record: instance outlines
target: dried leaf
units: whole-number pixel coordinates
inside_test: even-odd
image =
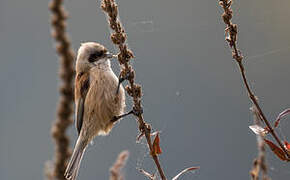
[[[191,168],[187,168],[182,171],[173,178],[172,179],[172,180],[176,180],[183,174],[189,171],[191,171],[199,169],[201,167],[189,167]]]
[[[283,150],[277,146],[271,141],[266,139],[264,139],[264,140],[270,148],[276,155],[278,157],[282,160],[285,161],[287,161],[287,159]]]
[[[290,114],[290,108],[289,108],[285,110],[280,113],[276,119],[275,122],[274,126],[277,127],[279,125],[281,118],[282,118],[287,115]]]
[[[160,142],[159,131],[155,137],[154,141],[153,142],[153,150],[152,154],[155,155],[161,154],[162,152],[161,148],[160,147]]]
[[[153,175],[146,171],[142,169],[139,169],[139,172],[143,174],[143,175],[147,177],[151,180],[155,180],[155,176],[156,177],[154,173]]]
[[[142,132],[137,136],[136,141],[138,143],[139,143],[141,139],[145,134],[146,133]]]
[[[284,141],[285,146],[286,150],[290,152],[290,143],[289,145],[288,141]]]
[[[260,135],[265,136],[268,132],[266,129],[258,125],[252,125],[248,127],[257,135]]]
[[[156,131],[152,133],[151,132],[150,136],[156,136],[159,132],[160,134],[160,131]]]

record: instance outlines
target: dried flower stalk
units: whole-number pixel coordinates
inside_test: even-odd
[[[247,79],[245,74],[245,70],[243,64],[243,57],[237,47],[237,25],[232,23],[231,21],[233,14],[233,12],[231,8],[232,1],[230,0],[219,0],[219,5],[223,8],[224,12],[221,17],[226,25],[227,26],[225,30],[226,34],[226,40],[228,43],[232,51],[232,55],[233,59],[237,62],[242,78],[250,99],[256,108],[258,113],[262,120],[266,125],[269,132],[274,138],[287,157],[290,158],[290,155],[285,148],[281,142],[281,141],[274,130],[264,114],[253,92],[250,87]]]
[[[267,170],[266,157],[265,145],[264,138],[265,134],[261,133],[259,133],[255,136],[257,137],[258,157],[254,159],[252,170],[251,169],[250,173],[252,180],[259,180],[259,175],[261,172],[262,176],[262,180],[270,180],[270,179],[267,174]],[[250,108],[253,114],[254,118],[254,124],[260,126],[260,125],[262,121],[259,115],[259,113],[255,107],[256,106],[253,106]]]
[[[123,174],[121,172],[122,169],[125,165],[129,156],[129,152],[127,151],[122,151],[118,156],[116,161],[112,167],[111,166],[110,171],[111,177],[110,175],[110,180],[124,180]]]
[[[111,39],[114,44],[119,48],[118,60],[120,64],[121,68],[120,78],[122,78],[129,81],[129,85],[125,87],[127,94],[133,98],[133,113],[136,117],[139,124],[139,129],[142,135],[145,135],[151,155],[157,167],[159,173],[162,180],[166,180],[165,176],[157,155],[154,151],[152,143],[150,133],[151,135],[151,126],[144,121],[143,114],[143,109],[141,103],[142,89],[140,85],[135,83],[135,72],[129,62],[134,56],[131,50],[127,47],[126,42],[126,34],[118,17],[118,9],[117,5],[114,0],[102,0],[101,7],[108,17],[108,22],[110,27],[113,31],[111,35]]]
[[[65,21],[67,17],[66,13],[62,5],[63,0],[52,0],[49,5],[52,14],[51,16],[52,36],[57,43],[56,49],[59,56],[60,62],[60,76],[62,83],[59,88],[60,96],[60,100],[58,106],[57,115],[57,119],[52,127],[52,135],[55,141],[56,146],[55,151],[54,163],[54,167],[51,173],[47,178],[51,178],[61,180],[65,180],[64,173],[68,158],[70,157],[71,151],[69,147],[69,139],[66,135],[66,129],[73,123],[71,118],[73,111],[72,107],[73,103],[73,84],[74,70],[73,65],[74,55],[73,51],[70,46],[70,42],[66,34],[66,23]]]

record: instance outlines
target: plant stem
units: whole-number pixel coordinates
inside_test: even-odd
[[[106,12],[108,17],[108,23],[113,31],[111,34],[111,40],[119,49],[118,59],[121,69],[120,77],[121,77],[129,81],[129,86],[126,86],[126,91],[133,99],[133,111],[136,118],[139,124],[139,130],[141,133],[141,135],[145,135],[148,145],[152,159],[153,159],[162,180],[166,180],[166,177],[159,161],[158,156],[154,152],[153,145],[151,141],[151,126],[144,121],[143,114],[143,109],[141,104],[142,90],[141,86],[135,83],[135,72],[133,68],[129,63],[134,56],[131,50],[129,50],[125,41],[126,41],[127,36],[123,27],[118,17],[118,8],[116,2],[113,0],[103,0],[101,6],[104,12]]]
[[[226,31],[226,40],[229,44],[229,45],[232,50],[232,55],[239,67],[240,72],[243,80],[243,84],[244,84],[248,93],[249,97],[252,102],[256,107],[262,119],[266,125],[270,133],[274,138],[280,147],[287,156],[290,159],[290,155],[285,148],[281,142],[281,141],[274,130],[264,114],[253,92],[250,87],[247,79],[245,74],[245,70],[242,62],[243,58],[243,57],[240,52],[237,48],[236,41],[237,43],[237,25],[232,23],[231,20],[233,13],[231,7],[232,1],[228,0],[219,0],[220,4],[224,10],[224,13],[222,14],[222,18],[227,27],[225,31]]]

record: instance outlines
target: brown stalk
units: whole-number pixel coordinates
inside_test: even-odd
[[[251,169],[250,173],[252,180],[259,180],[259,175],[261,172],[262,176],[262,180],[270,180],[270,179],[267,174],[268,168],[267,169],[266,158],[266,154],[264,138],[265,134],[261,133],[257,133],[259,134],[256,134],[257,140],[258,153],[258,157],[254,159],[252,170]],[[253,114],[254,120],[254,124],[260,126],[262,121],[259,114],[258,109],[253,106],[250,108]]]
[[[269,132],[274,138],[280,147],[287,156],[289,159],[290,157],[290,156],[285,148],[281,142],[281,141],[274,130],[264,114],[253,92],[250,87],[247,79],[245,74],[245,70],[242,62],[243,58],[240,51],[238,49],[236,44],[237,40],[237,25],[232,23],[231,21],[232,15],[233,17],[233,12],[231,8],[232,1],[230,0],[219,0],[219,2],[220,6],[224,9],[224,13],[222,14],[222,18],[227,27],[226,26],[225,32],[226,30],[226,40],[228,43],[232,51],[232,55],[233,59],[237,62],[242,78],[250,99],[255,106],[261,118],[266,125]]]
[[[118,155],[117,159],[113,165],[110,169],[110,180],[124,180],[124,177],[121,171],[122,169],[125,165],[129,156],[129,152],[127,151],[123,151]]]
[[[143,109],[141,103],[142,89],[140,85],[135,83],[135,73],[132,66],[128,63],[134,56],[131,50],[127,47],[126,40],[126,34],[118,17],[118,9],[117,5],[114,0],[102,0],[101,7],[108,17],[108,21],[110,28],[114,31],[111,35],[111,39],[114,44],[118,46],[119,50],[118,58],[119,64],[120,62],[121,70],[120,77],[125,79],[129,81],[129,86],[126,86],[126,91],[133,99],[133,111],[139,124],[139,129],[142,135],[145,135],[151,155],[155,163],[159,173],[162,180],[166,180],[165,176],[157,155],[154,151],[152,143],[150,134],[151,134],[151,125],[145,122],[143,116]]]
[[[55,40],[57,45],[56,49],[59,56],[60,64],[60,71],[59,75],[62,82],[59,89],[60,94],[60,98],[58,106],[57,114],[57,118],[52,127],[51,131],[56,145],[55,149],[54,166],[52,171],[48,177],[49,178],[61,180],[65,180],[64,174],[67,161],[70,156],[71,152],[69,145],[69,139],[66,134],[66,129],[70,126],[72,122],[71,118],[73,111],[72,107],[73,103],[73,82],[74,72],[73,65],[74,55],[73,51],[70,46],[70,42],[66,34],[66,23],[65,21],[67,16],[65,11],[62,5],[63,0],[52,0],[49,5],[52,14],[51,16],[52,36]]]

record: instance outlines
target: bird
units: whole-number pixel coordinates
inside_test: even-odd
[[[124,114],[125,106],[125,92],[123,86],[118,87],[119,83],[117,76],[114,73],[111,68],[110,60],[114,56],[102,45],[95,42],[87,42],[81,44],[77,54],[75,83],[74,87],[75,109],[75,125],[78,133],[78,137],[70,160],[68,164],[64,175],[67,180],[76,180],[83,155],[88,145],[96,136],[109,134],[116,121],[130,113]],[[118,89],[118,93],[116,95],[116,89]]]

